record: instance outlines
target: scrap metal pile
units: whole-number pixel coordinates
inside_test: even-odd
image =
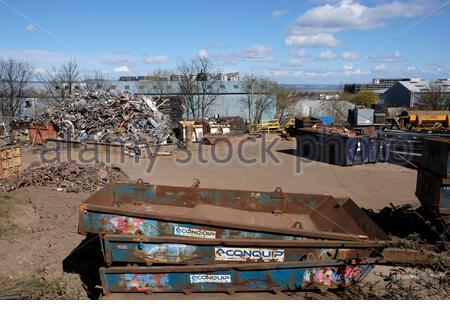
[[[152,145],[165,143],[172,133],[170,118],[158,110],[153,100],[149,97],[114,91],[87,91],[80,93],[76,93],[57,107],[50,108],[39,118],[39,122],[44,123],[52,122],[58,129],[60,138],[70,140],[92,141],[110,143],[129,144],[133,145],[146,144]]]
[[[35,162],[22,172],[11,176],[6,179],[0,180],[0,191],[7,192],[21,188],[31,186],[48,186],[53,187],[59,191],[73,192],[77,193],[82,192],[93,192],[98,188],[112,182],[126,181],[128,177],[120,168],[108,166],[103,163],[97,163],[94,165],[79,164],[71,162],[51,162],[45,163]]]
[[[210,189],[195,187],[177,187],[144,184],[141,179],[135,184],[123,183],[111,184],[94,194],[80,205],[79,234],[98,235],[102,243],[103,259],[108,267],[100,269],[101,286],[105,295],[116,293],[163,293],[224,292],[230,294],[241,291],[268,291],[276,293],[283,291],[312,290],[345,287],[363,278],[371,269],[385,246],[386,235],[350,199],[335,199],[328,195],[315,195],[284,193],[279,187],[273,192]]]

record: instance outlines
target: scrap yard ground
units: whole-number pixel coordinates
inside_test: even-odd
[[[201,153],[204,157],[199,157],[198,152],[199,145],[195,145],[191,161],[184,164],[178,163],[177,159],[186,159],[185,151],[178,151],[170,156],[157,156],[151,172],[147,172],[149,159],[143,157],[136,163],[134,158],[125,156],[125,162],[116,161],[110,164],[119,166],[127,173],[131,182],[141,177],[146,182],[154,184],[184,186],[192,185],[195,179],[200,179],[200,187],[270,191],[280,186],[285,192],[314,193],[326,193],[338,197],[350,197],[361,207],[378,210],[392,203],[396,205],[408,203],[415,205],[419,204],[414,194],[417,171],[388,163],[368,164],[350,167],[342,167],[316,162],[306,162],[303,158],[300,168],[300,174],[296,173],[295,141],[277,140],[273,148],[273,153],[280,163],[276,163],[266,154],[266,163],[262,163],[261,139],[245,142],[244,154],[247,159],[256,159],[256,164],[244,164],[238,158],[237,153],[233,152],[230,163],[222,164],[214,163],[211,154],[211,149],[215,148],[216,158],[225,159],[228,147],[222,143],[215,147],[202,145]],[[95,259],[98,247],[90,248],[97,239],[85,241],[83,236],[77,234],[78,216],[78,206],[90,194],[58,192],[49,187],[27,187],[2,196],[6,206],[2,210],[3,226],[0,233],[0,280],[5,289],[11,281],[23,281],[23,286],[30,286],[30,296],[33,297],[33,290],[42,290],[42,285],[55,291],[53,298],[97,298],[99,292],[95,287],[96,275],[91,274],[97,269],[91,265],[99,262]],[[24,150],[23,155],[24,167],[39,159],[38,151]],[[237,147],[240,140],[233,137],[233,147]],[[275,135],[269,135],[268,142],[279,138]],[[214,298],[218,295],[208,295],[200,296]],[[299,294],[290,297],[306,298]],[[16,292],[12,286],[9,294]],[[323,299],[332,297],[324,294]],[[200,162],[206,159],[207,165]],[[41,289],[34,289],[33,285]]]

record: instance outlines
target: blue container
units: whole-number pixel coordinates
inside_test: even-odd
[[[180,265],[184,264],[195,265],[234,263],[261,263],[307,261],[324,261],[356,258],[364,256],[369,258],[373,253],[372,248],[382,248],[386,246],[382,243],[318,240],[314,241],[276,240],[255,240],[241,239],[237,240],[215,239],[184,239],[173,237],[148,237],[109,235],[103,237],[103,251],[105,260],[108,266],[117,263],[138,263],[147,265],[158,264],[167,264]]]
[[[347,264],[343,262],[330,261],[328,262],[306,262],[255,264],[236,264],[208,266],[175,266],[153,267],[122,267],[100,268],[100,276],[103,290],[105,295],[112,293],[129,292],[155,293],[160,292],[172,293],[179,292],[188,294],[194,292],[227,292],[231,294],[235,292],[246,291],[294,291],[307,288],[311,289],[323,287],[331,288],[344,287],[365,277],[372,268],[372,264],[361,262],[362,263]]]
[[[318,116],[313,116],[313,117],[318,119],[322,121],[324,124],[328,125],[332,125],[334,122],[334,117]]]

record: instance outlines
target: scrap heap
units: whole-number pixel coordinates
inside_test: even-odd
[[[76,93],[56,108],[49,108],[39,119],[40,123],[53,123],[59,131],[58,137],[63,139],[124,144],[132,147],[142,144],[154,145],[166,143],[172,132],[169,117],[158,110],[155,103],[151,98],[140,95],[136,95],[114,91],[87,91]]]
[[[103,163],[97,163],[93,165],[79,164],[71,162],[51,162],[45,163],[35,162],[22,172],[18,173],[0,181],[0,191],[7,192],[30,186],[45,186],[54,187],[57,191],[76,192],[93,192],[98,188],[104,186],[109,183],[126,181],[128,177],[120,168],[108,166]]]

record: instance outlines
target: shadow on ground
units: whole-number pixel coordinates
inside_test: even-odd
[[[283,153],[289,155],[298,156],[297,151],[296,149],[283,149],[279,150],[275,150],[278,152]]]
[[[88,235],[63,261],[63,271],[69,273],[75,273],[80,275],[80,278],[86,291],[87,295],[90,299],[97,299],[100,297],[102,290],[95,287],[101,285],[99,273],[99,268],[105,266],[101,249],[100,238],[96,235]]]

